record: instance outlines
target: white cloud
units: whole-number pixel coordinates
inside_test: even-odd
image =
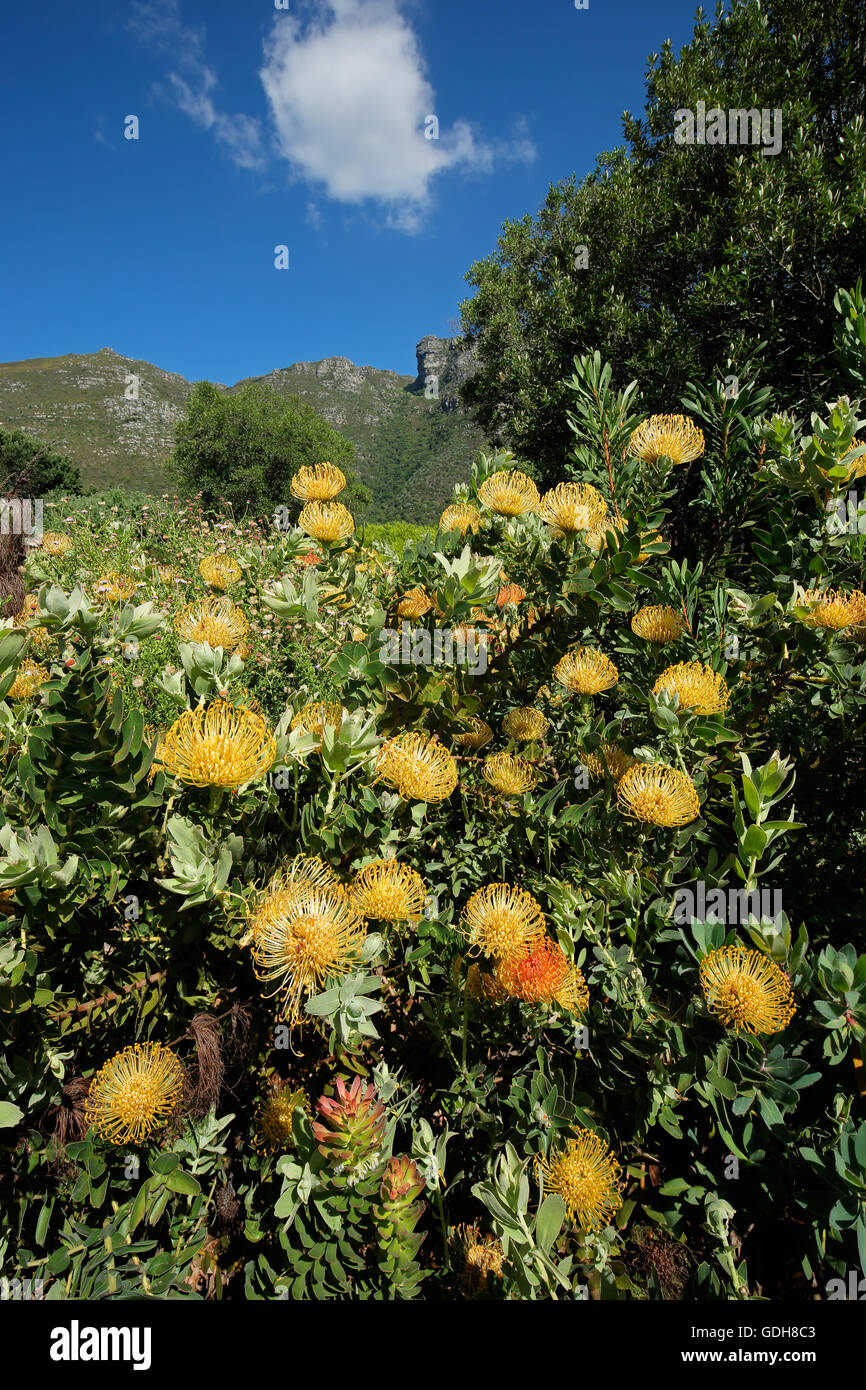
[[[260,122],[256,119],[240,113],[230,115],[218,109],[212,95],[218,84],[217,76],[205,59],[204,30],[183,24],[176,0],[139,0],[132,13],[129,27],[140,40],[159,54],[170,56],[175,66],[169,73],[167,83],[157,85],[158,95],[175,105],[201,127],[211,132],[239,167],[255,169],[264,167]]]
[[[417,37],[393,0],[315,0],[306,25],[292,15],[280,14],[267,42],[261,78],[274,121],[279,152],[288,162],[294,175],[322,185],[330,198],[353,205],[372,200],[385,208],[389,224],[414,231],[428,203],[434,178],[452,168],[488,173],[498,162],[533,159],[535,151],[524,127],[518,129],[512,141],[483,142],[464,119],[449,124],[440,116],[439,139],[427,139],[424,132],[426,117],[439,114]]]

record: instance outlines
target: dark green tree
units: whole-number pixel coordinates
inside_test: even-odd
[[[224,502],[230,504],[236,514],[263,518],[274,514],[278,506],[298,510],[289,490],[291,476],[302,466],[329,461],[342,468],[347,477],[347,488],[338,499],[354,511],[366,505],[370,494],[353,476],[354,445],[338,433],[309,406],[298,399],[280,395],[256,382],[230,395],[206,381],[196,383],[189,398],[186,415],[176,426],[175,445],[170,465],[180,487],[188,494],[200,493],[203,506],[217,510]]]
[[[80,494],[82,490],[79,468],[51,444],[38,440],[18,428],[8,428],[0,425],[0,496],[24,496],[39,499],[55,489],[71,494]]]
[[[818,404],[832,388],[833,300],[837,287],[853,285],[866,259],[866,5],[863,0],[735,0],[727,12],[720,4],[712,24],[699,9],[692,41],[676,56],[668,40],[648,61],[644,117],[623,116],[625,147],[598,155],[595,169],[579,183],[574,175],[552,186],[538,215],[505,222],[495,252],[472,266],[466,278],[478,293],[462,305],[464,333],[477,350],[479,370],[463,388],[463,398],[487,432],[536,467],[541,481],[562,478],[569,450],[564,379],[571,375],[574,356],[597,348],[621,383],[638,378],[647,410],[675,410],[688,380],[709,379],[722,362],[760,358],[763,378],[781,406]],[[783,137],[777,154],[761,132],[758,144],[677,142],[685,127],[677,111],[697,111],[701,101],[706,109],[765,111]]]

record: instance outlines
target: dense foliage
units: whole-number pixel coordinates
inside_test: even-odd
[[[12,496],[38,498],[59,490],[74,494],[81,492],[80,471],[74,463],[50,443],[39,441],[22,430],[5,428],[0,424],[0,497]]]
[[[281,507],[287,516],[298,510],[289,491],[290,479],[298,469],[326,458],[350,471],[355,447],[322,419],[314,409],[298,399],[283,396],[259,383],[249,384],[231,395],[204,381],[196,383],[190,395],[185,416],[177,425],[170,470],[186,496],[198,496],[206,510],[218,509],[227,503],[240,515],[272,518]],[[350,498],[354,506],[363,506],[369,499],[368,491],[350,477]]]
[[[48,1297],[725,1299],[819,1297],[866,1263],[866,1122],[862,1112],[866,974],[862,876],[866,597],[863,593],[864,518],[856,501],[866,467],[859,402],[842,395],[805,423],[778,412],[767,388],[691,384],[676,418],[647,417],[637,384],[615,391],[609,363],[581,356],[566,383],[574,483],[541,496],[511,455],[480,456],[435,535],[373,548],[350,534],[333,465],[297,475],[301,525],[285,530],[205,517],[193,503],[166,496],[130,515],[104,500],[54,508],[42,547],[27,560],[28,604],[0,633],[0,1007],[4,1026],[1,1273]],[[703,554],[695,564],[671,552],[667,525],[685,489]],[[843,332],[848,376],[861,379],[866,358],[849,311]]]
[[[505,223],[493,254],[475,263],[466,278],[477,293],[463,304],[463,328],[478,350],[479,369],[461,392],[487,432],[536,465],[545,484],[559,479],[569,446],[564,385],[574,354],[599,349],[619,380],[640,379],[648,410],[663,410],[681,395],[688,379],[706,379],[730,358],[729,372],[745,380],[754,361],[781,408],[814,409],[836,388],[828,371],[831,323],[827,310],[835,285],[853,283],[866,259],[866,12],[863,0],[736,0],[717,9],[714,23],[699,14],[692,40],[677,57],[668,41],[649,59],[645,113],[624,118],[625,147],[599,155],[593,173],[552,184],[540,212]],[[677,143],[678,110],[698,111],[699,103],[726,113],[718,144],[702,143]],[[757,144],[734,143],[726,115],[739,109],[768,113],[767,132],[781,137],[778,152],[769,138]]]

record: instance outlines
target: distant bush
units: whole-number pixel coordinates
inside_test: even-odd
[[[395,522],[369,524],[364,527],[363,534],[364,541],[371,545],[386,544],[401,552],[409,540],[422,540],[425,536],[434,534],[436,528],[399,521]]]
[[[0,495],[42,497],[47,493],[61,489],[73,494],[81,494],[80,471],[76,465],[51,444],[45,443],[17,428],[11,429],[0,426]]]

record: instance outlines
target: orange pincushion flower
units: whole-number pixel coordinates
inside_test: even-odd
[[[570,1012],[581,1013],[588,1007],[589,993],[583,974],[566,956],[557,944],[545,936],[524,955],[503,961],[497,969],[497,977],[504,990],[511,996],[528,1003],[557,1004]]]
[[[499,589],[497,595],[497,607],[501,609],[510,604],[516,604],[522,602],[526,597],[526,591],[518,584],[507,580]]]

